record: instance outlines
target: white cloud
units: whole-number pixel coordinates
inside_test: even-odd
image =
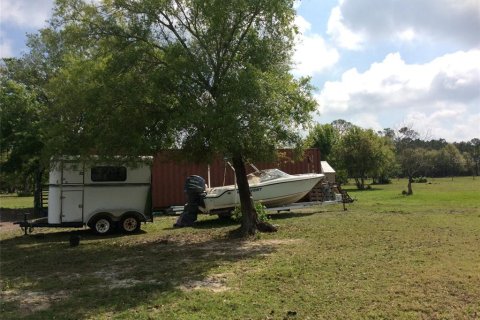
[[[311,28],[311,24],[301,16],[297,16],[295,22],[300,33],[296,39],[296,46],[293,58],[294,65],[293,74],[297,76],[312,76],[315,74],[323,72],[337,63],[339,59],[339,54],[336,49],[328,45],[320,35],[310,32]]]
[[[361,127],[365,128],[372,129],[375,131],[380,131],[384,128],[380,123],[380,121],[377,115],[370,113],[361,113],[354,115],[350,120],[349,118],[349,122],[360,125]]]
[[[0,58],[7,58],[12,57],[14,56],[12,46],[10,41],[0,41]]]
[[[480,137],[480,129],[479,125],[480,121],[480,112],[474,113],[469,112],[469,110],[462,106],[458,106],[460,108],[451,110],[442,110],[430,114],[423,112],[413,111],[406,115],[404,122],[405,123],[413,124],[413,129],[421,133],[427,133],[432,138],[443,138],[450,142],[457,141],[468,141],[476,137],[476,138]]]
[[[337,45],[340,47],[352,50],[358,50],[362,48],[362,44],[364,40],[364,36],[360,33],[356,33],[352,31],[345,25],[343,21],[343,17],[339,7],[337,6],[332,9],[328,22],[327,27],[327,34],[329,34]]]
[[[402,41],[404,42],[408,42],[412,41],[417,37],[417,33],[415,31],[412,27],[409,27],[402,31],[398,32],[397,31],[396,37]]]
[[[7,39],[4,32],[0,31],[0,58],[6,58],[14,56],[13,51],[12,44],[11,40]]]
[[[311,30],[311,23],[309,22],[303,17],[299,15],[297,15],[294,22],[297,27],[300,34],[303,34]]]
[[[22,27],[39,28],[45,25],[45,21],[49,18],[53,4],[53,0],[1,0],[0,5],[0,15],[2,23],[6,23]]]
[[[480,4],[480,0],[404,0],[400,1],[390,0],[339,0],[339,4],[331,12],[328,25],[328,33],[340,47],[351,49],[360,49],[368,40],[407,41],[417,40],[430,41],[447,41],[462,44],[468,47],[480,45]]]
[[[382,62],[372,64],[369,69],[360,74],[356,69],[351,69],[345,72],[339,81],[327,81],[317,98],[320,106],[319,110],[322,115],[336,115],[340,117],[353,119],[364,114],[387,115],[414,121],[424,127],[429,127],[435,136],[450,139],[467,139],[478,135],[478,124],[470,120],[480,117],[480,50],[471,50],[467,52],[460,51],[437,58],[425,64],[406,64],[398,53],[388,54]],[[372,119],[367,120],[372,123]]]

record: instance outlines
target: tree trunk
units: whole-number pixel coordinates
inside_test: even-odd
[[[44,170],[42,168],[38,167],[35,169],[34,176],[34,213],[37,214],[43,213],[42,210],[41,202],[42,192],[42,178]]]
[[[358,178],[354,178],[357,189],[361,190],[361,186],[360,182]]]
[[[250,236],[255,234],[257,230],[258,218],[257,213],[253,204],[253,201],[249,187],[245,166],[243,159],[241,155],[235,155],[232,160],[237,182],[242,214],[241,232],[243,236]]]
[[[357,189],[362,190],[366,189],[365,188],[365,180],[362,176],[361,178],[355,178],[355,182],[356,182]]]
[[[244,161],[241,155],[235,155],[232,160],[237,182],[242,214],[241,235],[245,237],[255,235],[256,231],[265,232],[277,232],[277,227],[267,222],[259,220],[251,194],[248,182]]]
[[[411,195],[413,194],[412,185],[413,178],[411,177],[409,177],[408,180],[408,186],[407,195]]]

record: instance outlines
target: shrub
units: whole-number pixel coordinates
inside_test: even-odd
[[[18,197],[29,197],[33,196],[33,193],[28,191],[18,191],[17,194]]]
[[[386,184],[391,184],[392,182],[390,178],[386,176],[382,176],[378,177],[374,179],[374,183],[372,184],[381,184],[379,185]]]
[[[428,182],[426,177],[416,177],[418,178],[414,178],[413,181],[415,183],[426,183]]]
[[[259,220],[265,222],[270,220],[268,215],[267,214],[266,208],[261,202],[257,201],[254,204],[255,209],[257,213],[258,217]],[[237,222],[240,222],[242,217],[241,206],[236,206],[238,207],[235,207],[232,213],[232,219]]]
[[[255,202],[255,209],[256,209],[259,220],[265,222],[270,220],[269,216],[267,215],[266,206],[265,206],[260,202]]]
[[[336,183],[341,185],[348,184],[348,174],[346,170],[338,170],[336,173],[336,178],[335,176]]]

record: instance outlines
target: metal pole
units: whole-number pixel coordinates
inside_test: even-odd
[[[211,177],[210,164],[208,164],[207,169],[207,175],[208,183],[208,187],[211,188]]]

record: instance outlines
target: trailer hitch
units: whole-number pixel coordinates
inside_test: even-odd
[[[24,231],[24,235],[27,235],[27,229],[29,234],[33,232],[33,228],[30,226],[27,217],[32,213],[26,212],[24,214],[23,224],[20,225],[22,230]]]

